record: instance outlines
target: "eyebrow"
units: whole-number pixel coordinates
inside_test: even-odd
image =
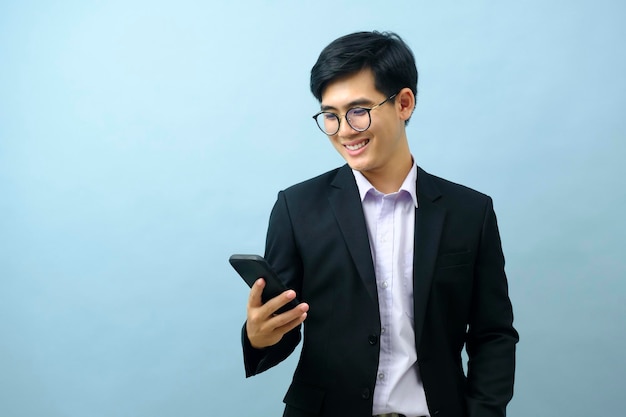
[[[345,107],[348,109],[354,108],[355,107],[372,105],[373,101],[369,99],[365,98],[359,98],[348,103]],[[329,105],[323,105],[320,107],[322,111],[337,110],[339,109]]]

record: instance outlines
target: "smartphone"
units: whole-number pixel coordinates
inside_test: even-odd
[[[234,254],[229,259],[230,263],[243,279],[249,287],[252,287],[258,278],[264,278],[266,285],[262,294],[262,302],[265,303],[272,298],[280,294],[288,289],[265,259],[259,255],[241,254]],[[275,314],[279,314],[289,310],[295,307],[300,303],[297,299],[293,299],[287,304],[276,311]]]

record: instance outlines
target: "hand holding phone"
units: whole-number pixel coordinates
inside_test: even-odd
[[[262,294],[262,302],[265,303],[269,300],[279,295],[288,289],[281,280],[266,260],[262,257],[258,255],[238,254],[234,254],[229,258],[229,262],[244,280],[251,289],[258,278],[264,278],[266,284]],[[297,299],[294,299],[276,311],[275,314],[279,314],[289,310],[295,307],[300,303]]]

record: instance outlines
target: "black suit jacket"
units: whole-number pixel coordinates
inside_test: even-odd
[[[418,168],[414,256],[414,324],[418,363],[431,416],[444,417],[478,417],[505,416],[505,407],[512,397],[517,333],[512,325],[513,317],[504,268],[504,259],[491,198],[475,191],[431,175]],[[284,399],[286,405],[284,416],[294,417],[371,416],[379,352],[378,338],[381,330],[375,277],[365,220],[355,179],[349,167],[344,166],[280,192],[270,217],[265,256],[288,286],[295,289],[300,299],[310,304],[310,310],[304,324],[302,352],[292,383]],[[262,372],[282,361],[294,350],[301,338],[301,328],[290,332],[276,345],[259,351],[251,347],[243,328],[244,359],[247,377]],[[465,344],[469,358],[468,373],[464,374],[460,353]]]

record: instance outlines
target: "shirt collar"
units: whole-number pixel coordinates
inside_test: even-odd
[[[404,191],[410,195],[416,208],[418,207],[417,190],[417,168],[414,158],[413,160],[413,164],[409,172],[403,182],[399,190],[400,191]],[[356,181],[362,203],[368,193],[373,190],[379,192],[375,188],[361,172],[353,169],[352,171]]]

